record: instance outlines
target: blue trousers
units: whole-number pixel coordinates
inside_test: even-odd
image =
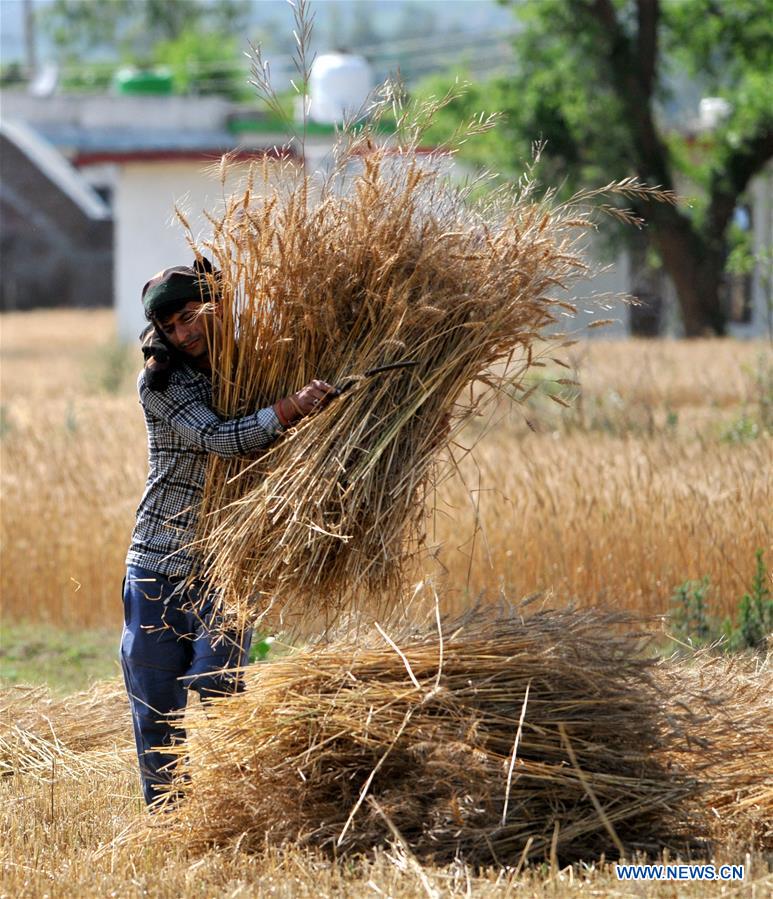
[[[200,583],[183,590],[183,579],[170,577],[137,566],[128,566],[123,588],[124,622],[120,652],[123,673],[130,703],[144,799],[149,805],[158,795],[158,789],[173,780],[176,756],[163,750],[186,737],[179,720],[186,704],[188,688],[197,691],[203,701],[242,689],[241,677],[231,669],[247,664],[251,634],[215,636],[212,631],[215,621],[212,595],[208,596]]]

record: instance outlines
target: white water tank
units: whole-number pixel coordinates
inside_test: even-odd
[[[362,56],[343,53],[326,53],[317,57],[312,64],[309,87],[310,99],[310,118],[316,122],[328,124],[340,123],[347,117],[357,114],[364,106],[372,87],[372,71],[367,61]]]
[[[716,130],[730,115],[732,111],[732,107],[726,99],[719,97],[705,97],[700,100],[699,109],[699,123],[701,130],[706,131]]]

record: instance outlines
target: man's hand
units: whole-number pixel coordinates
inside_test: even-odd
[[[322,407],[336,395],[336,391],[334,387],[326,382],[319,380],[313,380],[296,393],[282,399],[274,405],[274,409],[281,424],[285,427],[292,425],[310,413]]]
[[[149,324],[140,335],[141,347],[144,359],[145,377],[146,383],[149,389],[155,391],[165,390],[168,385],[173,365],[169,350],[160,337],[153,324]]]

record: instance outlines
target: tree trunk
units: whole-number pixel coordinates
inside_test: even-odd
[[[698,337],[710,335],[723,336],[726,331],[726,316],[721,297],[721,289],[723,276],[721,255],[710,250],[688,221],[675,208],[659,204],[651,208],[650,218],[654,241],[660,253],[665,268],[675,286],[686,337]]]
[[[657,34],[660,11],[660,0],[637,0],[638,30],[635,39],[630,38],[622,26],[614,0],[573,0],[578,16],[592,15],[608,39],[606,54],[615,77],[611,86],[616,92],[625,112],[631,131],[634,162],[639,178],[646,183],[672,191],[674,179],[668,150],[658,130],[652,108],[653,93],[658,67],[658,47]],[[707,233],[699,231],[689,218],[674,207],[663,203],[645,204],[644,219],[651,223],[654,240],[676,289],[686,337],[725,334],[726,320],[720,297],[722,275],[724,235],[736,198],[745,185],[745,181],[730,192],[713,192]],[[756,153],[766,153],[766,132],[751,159],[756,160]],[[722,199],[721,209],[714,215],[715,201]]]
[[[662,269],[650,265],[649,254],[651,240],[650,235],[644,230],[638,230],[630,235],[629,250],[631,293],[638,302],[630,307],[629,324],[631,335],[637,337],[659,337],[661,332],[663,307],[663,284]]]

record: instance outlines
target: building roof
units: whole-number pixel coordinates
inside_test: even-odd
[[[76,165],[110,162],[181,160],[185,159],[210,160],[218,158],[224,153],[232,153],[236,158],[253,159],[268,155],[291,159],[299,154],[282,142],[278,134],[274,143],[271,135],[262,136],[260,145],[241,145],[233,134],[225,130],[153,130],[134,128],[87,128],[77,125],[61,123],[38,123],[34,128]]]
[[[4,119],[0,121],[0,133],[20,150],[30,159],[45,177],[54,184],[79,207],[88,218],[96,220],[108,220],[112,218],[110,210],[101,198],[54,146],[42,136],[39,131],[20,121]]]

